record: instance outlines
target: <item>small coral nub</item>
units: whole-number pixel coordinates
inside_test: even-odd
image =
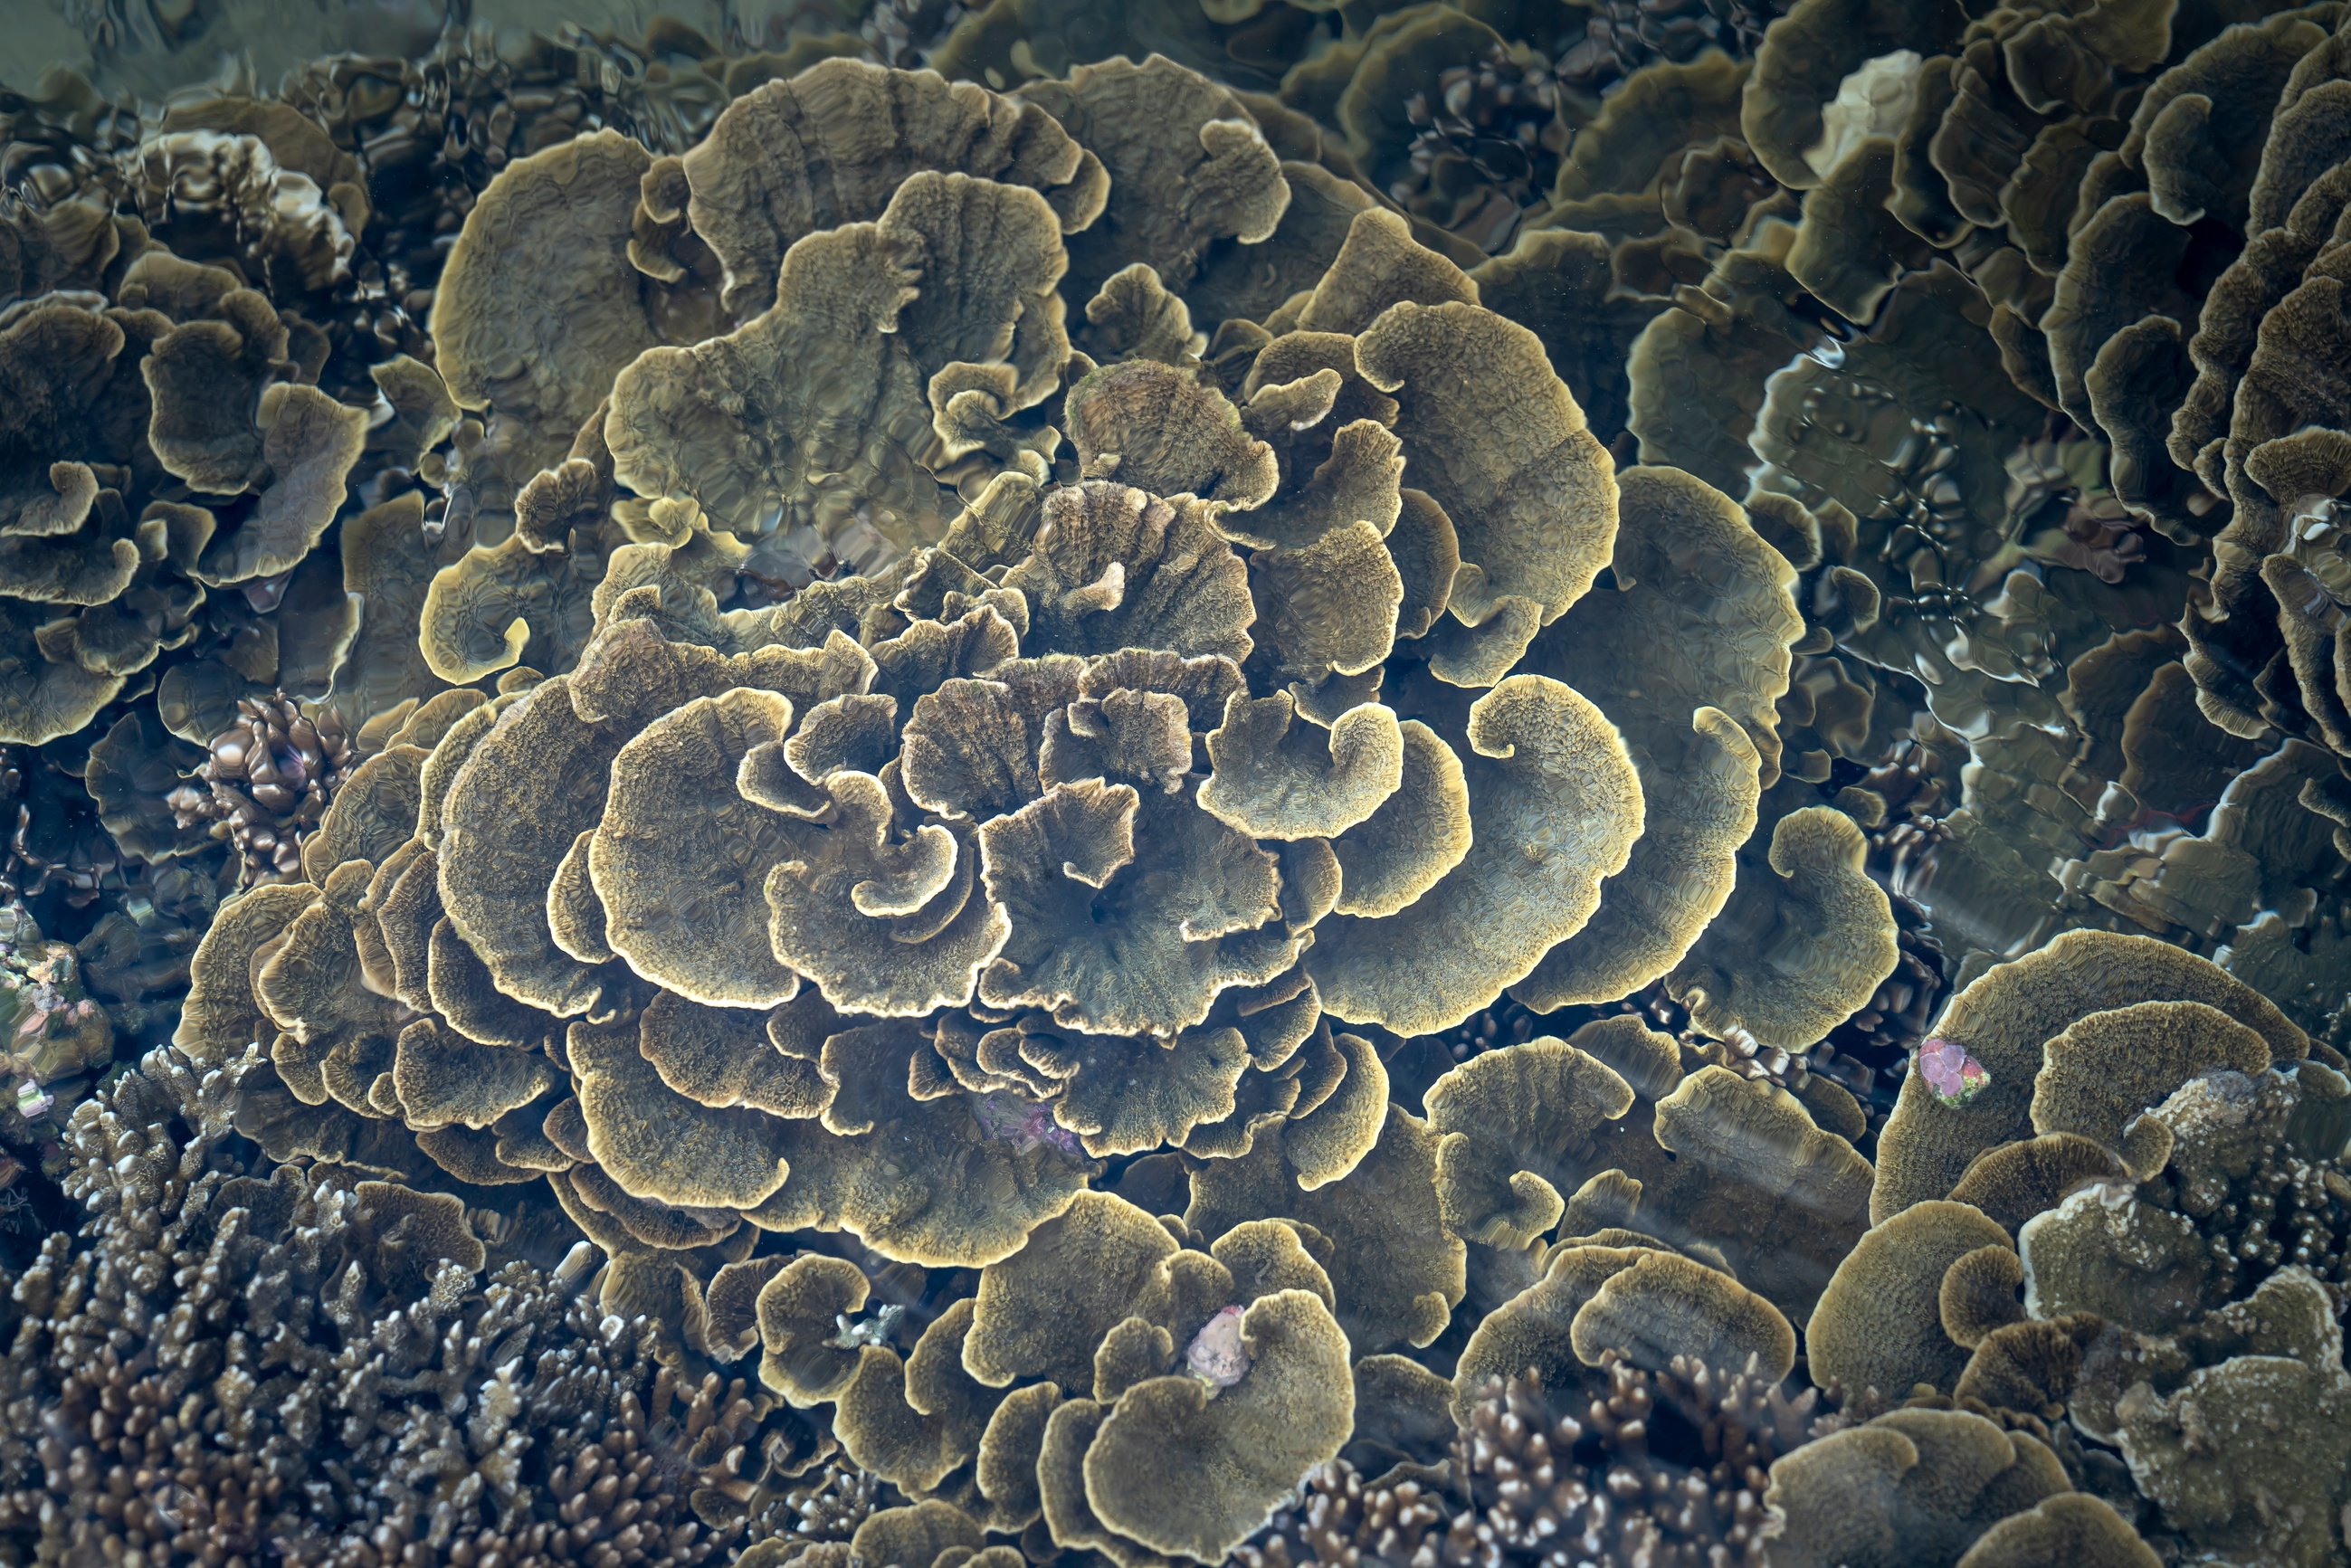
[[[1055,1121],[1049,1106],[1009,1092],[997,1092],[978,1097],[974,1103],[975,1116],[988,1138],[1013,1143],[1016,1154],[1025,1155],[1044,1145],[1073,1156],[1080,1153],[1077,1137]]]
[[[1238,1383],[1249,1368],[1250,1359],[1242,1343],[1242,1307],[1229,1304],[1210,1317],[1192,1340],[1186,1352],[1186,1364],[1193,1375],[1220,1390]]]
[[[1944,1104],[1955,1106],[1964,1105],[1973,1100],[1992,1082],[1989,1071],[1958,1042],[1937,1038],[1923,1042],[1917,1062],[1930,1089]]]

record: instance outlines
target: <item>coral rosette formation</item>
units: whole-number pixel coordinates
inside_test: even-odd
[[[1053,1531],[1215,1561],[1346,1439],[1350,1358],[1437,1339],[1466,1290],[1462,1235],[1522,1247],[1558,1221],[1562,1193],[1433,1090],[1428,1121],[1392,1106],[1380,1042],[1449,1029],[1517,988],[1551,1009],[1669,980],[1723,1018],[1852,1011],[1895,959],[1884,894],[1854,904],[1851,967],[1758,990],[1683,964],[1726,899],[1778,753],[1772,714],[1800,630],[1789,564],[1719,491],[1672,469],[1616,471],[1531,332],[1479,304],[1479,283],[1381,211],[1290,237],[1285,167],[1229,94],[1161,60],[1090,68],[1018,97],[839,61],[746,95],[680,160],[601,133],[516,162],[483,193],[434,305],[435,359],[459,404],[550,465],[515,491],[513,534],[443,567],[423,607],[426,658],[455,688],[417,706],[344,783],[301,852],[304,875],[233,900],[200,950],[178,1044],[201,1061],[266,1049],[247,1124],[274,1155],[383,1161],[429,1185],[537,1183],[643,1288],[694,1305],[757,1290],[768,1382],[797,1401],[830,1400],[848,1453],[913,1496],[988,1454],[998,1421]],[[936,1317],[908,1357],[870,1343],[815,1384],[797,1371],[806,1278],[757,1237],[845,1231],[883,1260],[982,1271],[972,1308]],[[1192,329],[1170,244],[1207,277],[1252,246],[1311,286],[1206,342]],[[1088,1320],[1025,1352],[1019,1295],[1046,1290],[1073,1227],[1103,1283]],[[1526,1071],[1626,1088],[1598,1061],[1558,1043],[1463,1079],[1459,1100],[1530,1093]],[[1189,1249],[1096,1181],[1111,1165],[1190,1183]],[[1186,1455],[1206,1490],[1182,1511],[1099,1481],[1154,1446]],[[1356,1189],[1379,1193],[1375,1223],[1425,1227],[1408,1262],[1344,1240]],[[852,183],[808,181],[863,123],[900,144]],[[1790,869],[1849,853],[1819,811],[1780,828]],[[1685,1116],[1762,1114],[1777,1137],[1830,1140],[1793,1102],[1748,1112],[1735,1092]],[[1164,109],[1159,145],[1079,140],[1140,104]],[[839,560],[852,567],[760,607],[741,586]],[[852,1269],[828,1290],[811,1327],[858,1310],[866,1288]],[[568,233],[560,281],[519,238],[531,225]],[[1630,636],[1676,650],[1638,679],[1612,653]],[[714,313],[741,324],[685,349],[656,340]],[[1173,233],[1152,183],[1183,183]]]
[[[0,1239],[11,1294],[0,1540],[38,1559],[251,1555],[333,1471],[364,1484],[298,1529],[316,1559],[1019,1567],[1021,1563],[1943,1564],[2348,1562],[2351,1042],[2351,580],[2336,520],[2351,412],[2333,363],[2351,19],[2113,5],[1975,12],[1916,5],[1332,7],[1308,0],[1000,1],[887,12],[741,56],[680,30],[307,67],[276,98],[195,97],[142,122],[66,85],[0,99],[26,199],[0,214],[0,784],[18,807],[1,875],[26,951]]]

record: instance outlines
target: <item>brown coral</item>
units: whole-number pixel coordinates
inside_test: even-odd
[[[402,736],[339,797],[305,861],[321,902],[298,915],[256,977],[277,1070],[297,1100],[367,1121],[402,1121],[454,1176],[551,1180],[579,1222],[612,1246],[701,1246],[738,1227],[849,1228],[885,1253],[937,1263],[987,1263],[1071,1203],[1098,1159],[1173,1146],[1230,1159],[1288,1121],[1280,1146],[1302,1186],[1343,1178],[1379,1142],[1384,1082],[1370,1041],[1317,1019],[1415,1032],[1474,1012],[1604,904],[1612,875],[1643,889],[1672,873],[1625,858],[1647,823],[1620,731],[1573,683],[1601,673],[1613,620],[1520,655],[1546,625],[1570,628],[1626,516],[1618,599],[1663,614],[1695,549],[1740,624],[1708,637],[1675,691],[1603,688],[1645,733],[1714,735],[1730,760],[1724,801],[1691,805],[1716,865],[1741,831],[1740,768],[1770,741],[1775,667],[1795,629],[1779,559],[1736,509],[1684,476],[1646,475],[1621,499],[1579,410],[1525,330],[1468,301],[1475,286],[1373,216],[1359,220],[1288,338],[1268,343],[1244,408],[1182,366],[1132,357],[1073,379],[1061,403],[1081,473],[1055,484],[1034,449],[989,457],[972,504],[896,539],[940,542],[770,609],[736,608],[762,494],[720,427],[801,333],[842,333],[866,291],[897,332],[857,337],[859,361],[916,413],[965,367],[1012,373],[995,421],[1053,394],[1071,353],[1054,328],[1065,224],[1081,230],[1094,200],[958,170],[905,171],[872,216],[788,236],[773,302],[731,335],[638,353],[558,469],[523,487],[517,534],[444,569],[424,607],[426,653],[453,677],[495,669],[458,635],[476,614],[509,659],[580,638],[577,666]],[[1402,635],[1402,476],[1460,565],[1416,638]],[[940,455],[914,424],[870,471],[809,458],[870,525]],[[486,591],[555,541],[585,605],[500,627],[514,601]],[[956,113],[1012,116],[1045,163],[1081,182],[1087,116],[1048,93],[1078,135],[958,89]],[[511,281],[490,237],[507,206],[485,200],[478,280],[452,276],[440,297],[454,343]],[[1677,908],[1671,935],[1609,963],[1652,978],[1703,928],[1712,894]],[[1444,367],[1467,353],[1524,391],[1499,425]],[[823,67],[793,89],[940,93],[936,80]],[[1395,616],[1342,629],[1328,612],[1367,591]],[[504,175],[516,199],[561,172],[526,159]],[[569,1071],[569,1095],[510,1053],[544,1049]],[[458,1093],[452,1073],[491,1073],[498,1091]],[[385,1002],[432,1016],[434,1048]],[[706,170],[750,156],[716,134]],[[460,390],[500,408],[495,377]]]
[[[309,715],[281,693],[269,702],[240,698],[237,724],[212,738],[195,784],[181,785],[163,797],[181,829],[202,824],[212,836],[227,839],[240,858],[239,885],[290,880],[299,875],[303,837],[319,824],[333,797],[359,759],[356,747],[339,713],[329,708]]]
[[[50,1413],[39,1434],[8,1445],[0,1531],[26,1553],[247,1554],[275,1549],[338,1561],[351,1552],[507,1554],[553,1561],[689,1563],[714,1560],[740,1531],[740,1512],[697,1518],[703,1486],[725,1473],[711,1436],[759,1449],[758,1412],[730,1408],[724,1384],[686,1386],[653,1364],[650,1326],[607,1320],[584,1291],[592,1260],[578,1253],[551,1271],[517,1260],[485,1274],[485,1250],[455,1197],[421,1196],[402,1186],[285,1168],[267,1179],[246,1174],[230,1120],[251,1056],[204,1071],[159,1051],[76,1113],[70,1184],[93,1210],[79,1234],[56,1234],[16,1282],[6,1396],[13,1409]],[[131,1285],[141,1259],[183,1260],[164,1296]],[[196,1417],[189,1429],[131,1415],[168,1410]],[[323,1481],[333,1473],[370,1477],[365,1492]],[[163,1319],[204,1327],[165,1333]]]
[[[2273,1061],[2296,1061],[2308,1052],[2307,1038],[2264,999],[2210,963],[2147,938],[2078,931],[2011,965],[1996,967],[1949,1000],[1936,1026],[1938,1037],[1961,1044],[1990,1073],[1990,1087],[1958,1104],[1938,1096],[1922,1071],[1909,1076],[1881,1140],[1872,1213],[1881,1218],[1949,1190],[1970,1160],[1986,1148],[2027,1134],[2043,1046],[2076,1020],[2115,1006],[2150,1001],[2201,1002],[2243,1023],[2266,1042]]]
[[[2325,19],[1801,3],[1745,61],[1760,12],[1326,7],[1315,0],[1158,0],[1100,17],[1056,0],[1000,0],[941,25],[944,76],[835,59],[851,35],[733,63],[679,31],[615,84],[584,37],[515,62],[502,119],[481,57],[316,68],[284,105],[182,104],[146,133],[57,96],[0,104],[47,198],[6,230],[20,293],[0,333],[81,375],[23,389],[0,478],[23,733],[64,742],[29,775],[16,862],[105,912],[84,946],[93,983],[190,988],[179,1039],[205,1063],[244,1063],[237,1123],[274,1159],[356,1166],[404,1258],[459,1210],[379,1177],[562,1214],[608,1256],[599,1306],[654,1322],[705,1524],[721,1534],[814,1521],[753,1561],[1217,1560],[1277,1517],[1263,1559],[1926,1561],[1989,1565],[2043,1554],[2315,1551],[2260,1486],[2209,1486],[2181,1458],[2209,1428],[2252,1452],[2260,1412],[2339,1403],[2323,1344],[2274,1343],[2347,1265],[2341,1139],[2343,742],[2334,279],[2342,49]],[[215,735],[259,731],[242,783],[162,799]],[[214,913],[200,796],[218,803],[254,886]],[[643,1422],[605,1456],[659,1509],[682,1496]],[[56,120],[122,139],[111,176],[55,162]],[[1801,1443],[1796,1365],[1846,1404],[1834,1437]],[[1486,1387],[1537,1366],[1571,1417]],[[115,179],[152,231],[79,195]],[[379,174],[434,168],[446,208]],[[49,809],[86,783],[97,828]]]
[[[2005,1432],[1993,1422],[1968,1411],[1919,1409],[1896,1411],[1823,1437],[1774,1464],[1766,1501],[1785,1511],[1792,1525],[1771,1549],[1774,1564],[1957,1563],[1979,1538],[2002,1521],[2070,1490],[2064,1469],[2049,1448],[2029,1436]]]
[[[1600,1560],[1682,1564],[1763,1563],[1777,1523],[1761,1504],[1761,1488],[1772,1462],[1813,1437],[1814,1395],[1793,1396],[1751,1371],[1724,1374],[1682,1359],[1651,1372],[1612,1355],[1581,1385],[1554,1388],[1530,1375],[1489,1382],[1452,1439],[1448,1470],[1420,1479],[1406,1473],[1368,1478],[1343,1462],[1317,1473],[1301,1504],[1278,1516],[1265,1536],[1238,1554],[1250,1568],[1361,1560],[1539,1563],[1562,1541]]]

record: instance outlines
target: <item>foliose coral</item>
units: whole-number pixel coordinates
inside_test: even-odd
[[[454,31],[417,58],[321,61],[266,96],[197,93],[145,120],[68,80],[6,98],[20,482],[8,482],[28,727],[0,776],[19,810],[5,869],[125,1040],[176,1040],[89,1115],[189,1082],[190,1212],[219,1209],[318,1276],[309,1338],[359,1343],[355,1301],[447,1334],[372,1345],[423,1448],[347,1422],[371,1551],[843,1563],[1615,1561],[1846,1564],[2344,1561],[2342,1311],[2351,1270],[2351,827],[2337,288],[2346,50],[2337,7],[1407,5],[1273,0],[808,5],[756,53],[678,28],[522,41]],[[506,1292],[601,1371],[589,1459],[643,1530],[523,1496],[447,1405],[486,1365],[455,1333]],[[188,1505],[97,1417],[41,1487],[111,1501],[58,1554],[197,1550]],[[118,1348],[90,1370],[27,1352],[71,1410],[115,1408],[74,1378],[167,1376]],[[69,1273],[106,1221],[48,1239],[28,1282]]]
[[[1958,549],[1946,524],[1891,536],[1886,559],[1918,563],[1926,541],[1955,636],[1908,652],[1936,716],[1970,735],[1977,771],[1944,841],[1917,857],[1907,888],[1988,953],[2013,957],[2066,924],[2146,930],[2220,959],[2329,1038],[2340,1033],[2342,769],[2328,731],[2334,622],[2325,594],[2325,440],[2343,413],[2325,377],[2301,372],[2296,336],[2314,329],[2340,183],[2327,120],[2342,55],[2332,13],[2189,16],[2103,29],[2025,10],[1964,23],[1959,14],[1884,7],[1866,27],[1843,27],[1839,6],[1800,7],[1759,53],[1741,126],[1774,176],[1806,193],[1783,270],[1847,319],[1857,340],[1832,352],[1849,374],[1861,344],[1887,344],[1903,298],[1947,266],[1964,277],[1970,347],[1930,377],[1958,393],[1952,366],[1999,362],[2007,373],[1953,400],[1977,419],[2005,408],[2013,431],[2052,418],[2057,441],[1971,440],[1987,486],[2006,466],[2005,536]],[[1928,601],[1842,546],[1833,558],[1877,580],[1835,630],[1841,657],[1899,667],[1863,651]],[[1831,135],[1844,72],[1901,88],[1861,133]],[[1928,442],[1892,455],[1928,457],[1953,506],[1968,507],[1968,440],[1946,459]],[[1865,424],[1813,417],[1792,429],[1809,446],[1846,442]],[[1987,727],[1981,717],[2047,704],[2056,727]],[[1774,382],[1815,397],[1832,374],[1796,362]],[[1753,449],[1795,477],[1768,440],[1776,392],[1759,414]],[[1836,497],[1870,531],[1855,467]]]
[[[1834,967],[1761,988],[1708,968],[1700,933],[1724,902],[1773,744],[1770,706],[1796,627],[1784,560],[1719,493],[1669,470],[1614,475],[1531,336],[1474,302],[1477,284],[1376,211],[1354,218],[1312,285],[1210,364],[1168,282],[1254,244],[1280,253],[1288,179],[1237,101],[1164,61],[1095,67],[1019,99],[837,60],[740,98],[671,172],[604,132],[510,166],[475,209],[435,303],[441,366],[457,397],[570,455],[520,490],[514,538],[444,567],[423,609],[426,655],[452,678],[501,677],[496,695],[452,691],[420,706],[348,783],[303,855],[308,880],[223,918],[180,1039],[201,1055],[261,1036],[296,1100],[404,1124],[460,1180],[553,1179],[584,1226],[614,1244],[692,1249],[753,1227],[848,1228],[884,1254],[927,1265],[990,1263],[1068,1205],[1104,1161],[1170,1148],[1229,1160],[1282,1120],[1305,1181],[1328,1184],[1371,1151],[1384,1096],[1370,1040],[1449,1027],[1514,986],[1548,1004],[1612,996],[1672,970],[1712,1027],[1794,1043],[1866,1002],[1894,958],[1886,901],[1852,873],[1850,826],[1800,813],[1774,835],[1787,897],[1853,934]],[[809,146],[754,131],[819,101],[831,139],[888,107],[904,143],[823,212],[794,194]],[[510,316],[522,253],[498,235],[561,193],[561,224],[611,223],[603,251],[578,249],[580,308]],[[746,322],[689,350],[658,345],[660,280],[630,210],[716,258],[704,285]],[[763,553],[845,549],[884,562],[758,608]],[[842,371],[744,444],[740,397],[811,354]],[[1083,140],[1128,101],[1183,105],[1201,151]],[[1168,159],[1199,191],[1175,231],[1118,181]],[[1679,674],[1635,683],[1601,651],[1629,635],[1673,639]],[[1083,267],[1100,361],[1064,336],[1057,281]],[[1466,354],[1486,362],[1509,421],[1439,368]],[[544,680],[517,661],[540,647],[569,667]],[[553,335],[520,359],[486,333]],[[852,408],[865,447],[828,456]]]
[[[273,806],[206,750],[239,750],[256,705],[345,716],[350,737],[439,686],[415,644],[417,612],[439,567],[511,531],[511,481],[498,436],[465,421],[435,368],[427,324],[455,230],[494,176],[510,162],[609,123],[675,151],[697,137],[737,89],[859,45],[851,32],[746,60],[666,23],[637,39],[569,31],[562,39],[454,27],[415,59],[340,55],[294,69],[271,92],[245,78],[146,104],[61,70],[0,98],[7,196],[0,218],[0,352],[15,390],[0,453],[10,565],[0,566],[8,676],[0,728],[31,760],[6,876],[55,933],[110,958],[124,1005],[159,1009],[185,988],[188,953],[229,883],[283,877],[341,758]],[[148,78],[128,59],[169,42],[100,32],[99,56],[132,84]],[[202,770],[228,786],[168,801]]]
[[[2146,937],[2078,931],[2024,958],[1991,968],[1955,997],[1935,1027],[1938,1038],[1989,1071],[1980,1092],[1952,1098],[1914,1075],[1880,1138],[1870,1228],[1824,1291],[1808,1343],[1812,1374],[1865,1411],[1921,1393],[2013,1422],[2022,1434],[2064,1416],[2068,1473],[2107,1493],[2158,1546],[2243,1560],[2334,1562],[2310,1517],[2251,1472],[2304,1460],[2326,1471],[2325,1446],[2216,1462],[2248,1478],[2216,1488],[2185,1484],[2179,1423],[2210,1419],[2212,1441],[2255,1448],[2235,1398],[2260,1398],[2273,1432],[2330,1420],[2339,1373],[2351,1085],[2275,1008],[2207,961]],[[2283,1354],[2298,1392],[2247,1393]]]

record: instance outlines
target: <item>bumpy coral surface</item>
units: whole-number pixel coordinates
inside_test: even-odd
[[[0,1535],[18,1560],[394,1562],[468,1561],[682,1564],[722,1561],[744,1518],[710,1483],[727,1479],[716,1437],[758,1437],[718,1382],[700,1386],[653,1363],[651,1327],[601,1313],[587,1292],[595,1260],[584,1246],[550,1272],[517,1260],[486,1272],[486,1253],[459,1201],[343,1172],[248,1174],[231,1120],[250,1058],[205,1070],[158,1051],[77,1110],[67,1136],[75,1163],[65,1186],[91,1216],[77,1232],[54,1234],[10,1282],[5,1390],[11,1435],[0,1453]]]
[[[1409,1474],[1367,1478],[1343,1460],[1317,1473],[1301,1506],[1279,1515],[1262,1541],[1238,1555],[1250,1567],[1358,1562],[1543,1562],[1561,1547],[1604,1561],[1661,1564],[1761,1563],[1776,1528],[1761,1500],[1771,1464],[1813,1437],[1814,1393],[1793,1400],[1746,1373],[1719,1376],[1704,1364],[1680,1362],[1652,1375],[1610,1354],[1587,1377],[1589,1399],[1550,1397],[1538,1379],[1497,1380],[1471,1406],[1447,1455],[1451,1489]]]

